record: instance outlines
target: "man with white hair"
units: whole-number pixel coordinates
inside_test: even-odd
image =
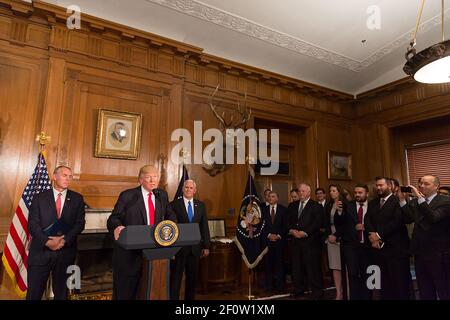
[[[293,238],[292,253],[292,269],[294,289],[294,296],[302,296],[306,289],[306,284],[308,283],[312,292],[311,299],[321,299],[323,295],[323,283],[321,261],[322,244],[320,230],[322,224],[324,213],[323,206],[311,199],[311,188],[308,184],[302,183],[299,187],[299,200],[290,204],[288,208],[288,234]]]
[[[209,254],[210,236],[206,208],[204,203],[194,198],[197,190],[195,181],[191,180],[185,180],[183,187],[183,197],[175,200],[169,204],[168,211],[173,212],[176,216],[177,223],[195,223],[199,224],[201,239],[199,244],[182,248],[175,256],[175,260],[171,261],[171,275],[170,296],[171,300],[179,300],[180,291],[183,272],[185,272],[185,300],[195,300],[195,289],[197,282],[200,257],[207,257]]]

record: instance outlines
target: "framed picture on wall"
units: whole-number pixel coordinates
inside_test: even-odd
[[[137,113],[123,112],[105,109],[99,109],[95,151],[95,157],[125,159],[137,159],[139,155],[142,123],[142,115]]]
[[[337,180],[352,180],[352,158],[351,154],[339,152],[329,151],[328,154],[328,179]]]

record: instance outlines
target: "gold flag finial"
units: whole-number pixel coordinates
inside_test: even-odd
[[[183,159],[183,164],[185,164],[187,159],[190,158],[190,153],[186,148],[182,148],[181,152],[180,152]]]
[[[44,149],[46,144],[50,142],[51,142],[51,137],[44,132],[42,130],[40,134],[36,136],[36,141],[39,142],[40,146],[42,150]]]

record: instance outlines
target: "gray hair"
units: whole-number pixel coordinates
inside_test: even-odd
[[[183,188],[185,187],[188,182],[192,182],[194,186],[195,190],[197,188],[196,183],[194,180],[190,179],[186,180],[185,180],[183,184]]]
[[[56,167],[53,172],[53,175],[58,174],[59,170],[63,168],[65,168],[71,171],[73,170],[69,167],[65,165],[60,165]]]
[[[305,183],[300,183],[298,188],[300,189],[302,186],[306,186],[309,190],[311,193],[311,186],[309,184]]]
[[[439,188],[440,184],[440,178],[438,176],[430,175],[426,175],[421,178],[420,179],[420,180],[425,177],[433,177],[434,179],[434,185],[438,186]]]

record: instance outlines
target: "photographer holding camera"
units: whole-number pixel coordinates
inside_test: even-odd
[[[438,176],[426,175],[420,179],[418,189],[413,186],[403,187],[396,193],[399,199],[403,217],[406,223],[415,223],[412,236],[411,245],[411,249],[415,259],[415,268],[418,286],[421,300],[436,300],[438,296],[440,300],[446,300],[450,299],[450,283],[449,258],[450,248],[450,198],[437,194],[440,183]],[[411,195],[415,198],[407,203],[406,200],[407,195]]]

